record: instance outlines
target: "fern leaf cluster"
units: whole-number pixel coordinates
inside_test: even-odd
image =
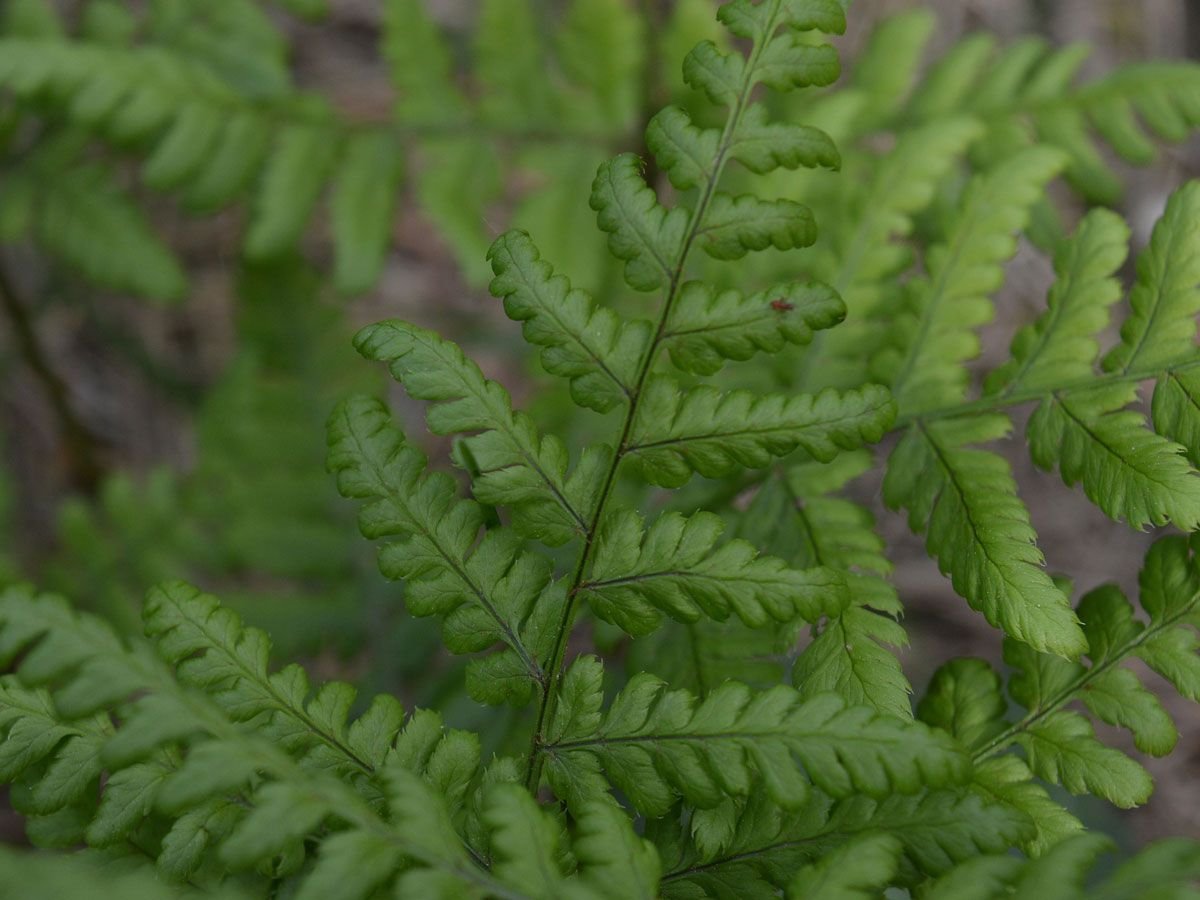
[[[1109,196],[1091,131],[1135,161],[1147,156],[1132,109],[1157,136],[1179,140],[1195,122],[1191,66],[1136,70],[1075,88],[1078,51],[968,39],[918,79],[928,17],[902,15],[877,30],[844,92],[824,91],[841,73],[831,36],[847,25],[840,0],[730,0],[703,29],[696,3],[681,2],[663,41],[700,31],[660,112],[642,116],[643,21],[619,0],[576,0],[548,27],[524,0],[485,0],[474,51],[481,89],[463,91],[449,49],[416,0],[388,3],[385,49],[398,92],[394,121],[354,124],[291,87],[278,34],[256,5],[135,17],[112,4],[89,4],[77,37],[40,3],[25,0],[6,15],[0,78],[23,115],[55,110],[54,138],[78,154],[95,139],[142,154],[141,180],[204,208],[248,197],[247,256],[292,254],[328,187],[337,285],[352,293],[369,287],[384,262],[397,188],[416,159],[420,202],[456,244],[478,245],[477,215],[498,180],[492,141],[537,143],[557,167],[594,169],[589,203],[611,272],[572,251],[574,212],[551,238],[514,227],[490,244],[491,292],[542,364],[547,402],[526,403],[446,336],[395,317],[360,329],[352,347],[395,379],[425,419],[397,425],[387,402],[363,392],[344,397],[326,421],[328,474],[377,548],[383,602],[435,627],[454,661],[422,684],[422,709],[275,661],[269,636],[202,589],[171,579],[151,590],[129,629],[21,585],[0,592],[0,773],[33,844],[65,854],[32,858],[30,897],[92,881],[123,896],[185,896],[580,898],[1070,897],[1190,896],[1200,876],[1196,844],[1165,841],[1092,878],[1107,841],[1089,831],[1052,786],[1128,808],[1148,802],[1154,782],[1140,763],[1096,733],[1095,721],[1128,730],[1139,753],[1162,757],[1176,748],[1177,724],[1131,662],[1144,663],[1188,699],[1200,699],[1200,563],[1195,535],[1163,535],[1147,552],[1136,606],[1111,584],[1072,599],[1068,582],[1049,573],[1008,461],[988,445],[1010,435],[1014,407],[1033,405],[1026,432],[1031,455],[1118,522],[1193,530],[1200,521],[1195,321],[1200,309],[1200,192],[1193,183],[1176,190],[1138,261],[1127,312],[1117,313],[1131,232],[1114,212],[1095,209],[1064,230],[1047,192],[1061,175],[1092,199]],[[1003,636],[1004,671],[974,657],[944,662],[914,705],[897,651],[908,642],[884,544],[853,482],[874,468],[874,444],[888,440],[881,499],[905,513],[954,589]],[[259,503],[231,522],[205,582],[231,581],[282,550],[354,566],[317,528],[334,514],[286,471],[304,439],[282,430],[263,464],[201,461],[190,483],[258,488]],[[980,336],[1022,237],[1053,252],[1055,280],[1040,314],[1016,333],[1005,362],[979,374]],[[308,345],[266,327],[245,364],[295,376]],[[161,512],[179,484],[167,481],[143,528],[169,518],[192,546],[224,519],[214,496],[195,521]],[[645,151],[597,159],[591,124],[627,130],[644,120]],[[18,178],[24,213],[1,222],[16,236],[46,213],[45,196]],[[258,382],[223,424],[256,418],[270,389]],[[326,572],[312,559],[268,573],[308,584]],[[82,601],[132,619],[133,607],[100,587]],[[124,286],[169,295],[166,263]],[[109,515],[128,519],[143,496],[111,489]],[[1148,417],[1136,406],[1141,383],[1156,381]],[[239,436],[227,452],[258,459]],[[469,174],[472,202],[452,204]],[[220,403],[204,425],[222,435]],[[0,872],[25,864],[6,851]]]

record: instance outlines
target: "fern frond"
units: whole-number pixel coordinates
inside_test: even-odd
[[[773,246],[778,251],[810,246],[816,239],[816,226],[811,210],[797,202],[785,199],[766,201],[749,194],[734,196],[718,192],[712,197],[707,215],[701,227],[696,230],[695,243],[708,255],[719,260],[738,260],[751,251],[761,251]]]
[[[432,401],[426,418],[430,429],[437,434],[483,432],[463,441],[478,469],[473,490],[482,502],[510,506],[517,515],[517,525],[524,532],[554,546],[586,529],[596,497],[591,472],[604,462],[602,451],[586,456],[572,478],[567,474],[568,452],[562,441],[553,436],[540,437],[530,417],[513,409],[510,395],[501,385],[484,377],[478,366],[454,344],[432,333],[396,319],[363,328],[355,338],[355,345],[365,357],[387,363],[393,375],[413,398]]]
[[[962,780],[966,773],[961,753],[938,733],[881,715],[868,708],[851,708],[829,693],[804,702],[792,688],[779,686],[758,694],[733,681],[714,689],[699,703],[686,691],[673,691],[651,675],[634,676],[603,715],[602,669],[597,660],[584,658],[573,665],[562,683],[564,699],[545,743],[551,785],[573,804],[594,791],[601,771],[646,815],[663,815],[680,795],[698,807],[712,807],[727,795],[746,796],[757,777],[773,801],[793,809],[807,802],[813,785],[830,795],[912,793],[926,785],[943,785]]]
[[[56,757],[41,776],[43,809],[79,802],[101,773],[93,767],[64,780],[67,768],[81,761],[73,743],[89,735],[105,739],[102,751],[91,758],[108,773],[85,836],[92,845],[109,846],[127,839],[157,812],[180,816],[163,840],[162,869],[176,877],[188,878],[215,847],[225,865],[240,868],[284,854],[283,875],[295,873],[303,861],[302,840],[318,835],[331,815],[349,829],[335,831],[299,896],[317,897],[336,872],[347,878],[338,889],[347,897],[364,897],[410,857],[464,883],[494,885],[453,826],[439,831],[430,823],[461,809],[479,763],[479,740],[463,732],[443,732],[438,715],[415,713],[401,731],[396,701],[378,702],[346,729],[350,695],[347,686],[328,686],[306,700],[307,682],[288,669],[271,679],[258,668],[263,641],[204,598],[167,589],[150,612],[152,633],[159,627],[159,649],[178,665],[177,676],[202,688],[221,705],[177,683],[174,672],[142,651],[128,651],[100,621],[73,613],[57,600],[12,590],[0,598],[0,633],[5,658],[24,652],[16,673],[22,683],[47,683],[54,697],[5,684],[2,702],[7,754],[20,747],[19,762],[25,770],[51,752]],[[334,776],[349,753],[328,754],[329,732],[357,754],[378,761],[372,790],[363,793]],[[107,716],[92,717],[92,712],[121,700],[123,716],[114,736]],[[78,726],[60,726],[53,742],[46,739],[45,721],[70,722],[69,711],[85,717]],[[202,640],[206,651],[194,659],[197,626],[210,625],[217,641]],[[408,807],[396,783],[418,783],[423,793]],[[273,718],[265,732],[246,731],[266,712]],[[373,805],[387,801],[395,826],[387,824]],[[249,810],[224,801],[232,792],[249,799]],[[282,700],[260,699],[271,689],[291,693]],[[429,846],[429,834],[437,835],[437,852]],[[222,707],[246,724],[230,721]]]
[[[668,283],[677,257],[681,250],[688,218],[686,211],[681,208],[667,209],[660,204],[654,192],[646,183],[641,173],[642,163],[634,154],[622,154],[602,164],[593,183],[590,205],[597,213],[598,227],[609,234],[608,243],[611,254],[625,262],[625,279],[630,286],[639,291],[653,291]]]
[[[597,615],[638,636],[658,627],[663,613],[686,624],[705,616],[722,621],[734,612],[749,627],[759,627],[772,620],[791,622],[798,616],[808,621],[839,611],[845,603],[844,581],[831,569],[794,570],[777,558],[759,555],[752,545],[740,539],[718,544],[725,523],[717,516],[703,511],[686,518],[676,513],[664,513],[646,530],[641,516],[630,509],[611,512],[600,525],[590,573],[579,588]]]
[[[1045,896],[1082,897],[1086,895],[1111,900],[1130,900],[1142,896],[1185,897],[1194,894],[1195,882],[1200,876],[1200,845],[1184,839],[1165,840],[1150,845],[1123,863],[1110,875],[1099,881],[1090,876],[1099,856],[1111,848],[1111,841],[1103,836],[1086,834],[1069,838],[1033,861],[1001,856],[985,856],[964,863],[930,885],[928,896],[933,900],[956,900],[967,896],[975,900],[993,900],[1013,896]]]
[[[0,240],[12,241],[30,237],[52,255],[99,286],[164,301],[176,301],[186,292],[186,280],[176,255],[160,239],[133,200],[100,165],[78,160],[78,141],[66,134],[64,140],[44,142],[27,161],[7,170],[2,196],[4,213],[0,228]]]
[[[827,565],[846,572],[851,598],[851,606],[830,618],[798,656],[793,671],[793,683],[805,698],[831,690],[853,705],[871,706],[881,712],[905,719],[911,718],[910,687],[894,654],[886,646],[903,647],[909,642],[903,628],[895,618],[902,610],[894,588],[885,580],[892,567],[883,554],[883,542],[875,532],[872,513],[850,501],[828,495],[870,467],[870,455],[862,452],[842,455],[832,464],[798,463],[788,468],[782,478],[765,483],[747,515],[764,516],[778,527],[800,533],[795,559],[799,565]]]
[[[682,391],[670,377],[658,376],[649,379],[627,449],[650,482],[666,487],[679,487],[695,472],[709,478],[725,475],[739,467],[759,468],[799,447],[818,459],[828,461],[841,450],[852,450],[881,438],[892,422],[895,409],[888,391],[874,384],[842,393],[830,389],[814,396],[755,395],[745,390],[723,393],[707,384]]]
[[[268,669],[270,642],[259,629],[245,627],[236,615],[211,596],[180,582],[157,586],[148,596],[144,612],[146,635],[156,641],[161,656],[178,667],[181,681],[208,689],[234,721],[248,721],[264,715],[271,723],[263,732],[314,767],[350,773],[372,773],[381,766],[404,720],[403,708],[391,698],[380,694],[362,716],[350,723],[349,716],[357,692],[348,684],[329,683],[313,696],[305,671],[295,663],[272,675]]]
[[[880,802],[861,796],[838,802],[818,793],[804,809],[794,813],[780,812],[761,796],[751,799],[738,819],[732,842],[715,852],[704,852],[691,840],[674,832],[677,827],[668,821],[655,837],[664,865],[662,892],[666,899],[729,897],[729,885],[737,885],[738,897],[774,899],[803,865],[865,834],[880,833],[892,835],[904,845],[899,879],[906,884],[921,880],[923,873],[941,873],[982,853],[1003,851],[1032,829],[1031,823],[1023,815],[1003,806],[985,803],[977,796],[946,791],[935,791],[911,796],[895,796]]]
[[[1042,147],[1023,152],[974,180],[967,188],[959,211],[948,229],[949,240],[928,250],[926,262],[928,275],[908,285],[909,317],[897,323],[901,358],[891,383],[901,412],[911,413],[964,401],[968,376],[962,363],[978,355],[979,345],[975,329],[991,319],[995,311],[987,293],[1003,282],[1002,264],[1016,252],[1016,234],[1027,224],[1030,209],[1048,183],[1063,166],[1063,155]]]
[[[507,647],[500,655],[472,661],[467,672],[472,694],[484,701],[526,700],[545,678],[541,663],[546,620],[562,601],[561,590],[552,583],[549,561],[532,553],[520,553],[520,541],[504,530],[489,531],[482,543],[475,544],[485,519],[481,508],[472,501],[459,499],[454,482],[442,473],[427,473],[424,455],[407,445],[380,401],[361,397],[343,402],[331,419],[329,468],[337,474],[339,490],[348,497],[370,501],[360,515],[360,526],[367,537],[408,537],[390,546],[379,559],[382,571],[391,578],[407,578],[406,602],[413,614],[441,616],[443,636],[451,651],[466,653],[481,651],[499,642]]]
[[[334,179],[330,203],[331,227],[334,240],[334,285],[345,294],[362,294],[375,284],[383,267],[390,244],[390,235],[403,168],[402,149],[395,137],[382,131],[367,131],[349,138]]]
[[[726,360],[748,360],[757,352],[775,353],[787,344],[802,345],[809,343],[816,332],[839,324],[845,316],[845,307],[835,291],[827,285],[815,282],[783,284],[747,296],[733,289],[717,292],[700,282],[692,281],[683,286],[661,337],[661,342],[676,367],[688,373],[707,375],[718,372]]]
[[[147,862],[126,858],[116,861],[86,854],[33,852],[6,847],[0,850],[0,878],[8,885],[20,885],[21,895],[29,900],[59,900],[66,897],[89,897],[98,900],[178,900],[180,889],[162,883]],[[247,894],[233,885],[211,888],[204,893],[216,900],[246,900]]]
[[[1149,776],[1133,759],[1099,741],[1087,716],[1066,707],[1077,700],[1102,721],[1131,730],[1139,750],[1154,754],[1169,753],[1177,738],[1174,726],[1161,704],[1122,663],[1136,656],[1167,677],[1186,698],[1200,697],[1200,644],[1190,624],[1200,598],[1200,573],[1186,538],[1162,538],[1150,550],[1140,577],[1142,606],[1150,616],[1148,624],[1136,620],[1132,605],[1114,585],[1103,586],[1085,595],[1077,608],[1088,642],[1089,665],[1068,661],[1007,641],[1004,658],[1015,671],[1008,685],[1008,694],[1028,712],[1015,723],[1008,722],[999,679],[982,661],[958,660],[941,668],[918,712],[923,721],[949,730],[972,752],[977,763],[994,764],[996,754],[1017,742],[1025,749],[1032,773],[1047,781],[1062,783],[1071,793],[1093,793],[1123,807],[1144,803],[1153,786]],[[1006,794],[1023,807],[1044,805],[1044,798],[1016,793],[1030,775],[993,769],[985,774],[976,769],[983,789],[1003,799]],[[1056,828],[1059,840],[1069,832],[1069,826]]]
[[[617,128],[627,127],[636,118],[647,66],[653,62],[647,58],[646,23],[633,6],[621,0],[573,0],[567,10],[556,43],[557,54],[572,85],[580,89],[585,108],[578,113],[581,119],[603,122]]]
[[[783,681],[791,652],[796,640],[795,625],[774,623],[760,628],[747,628],[740,620],[731,618],[722,623],[703,618],[692,624],[669,623],[648,637],[631,644],[628,665],[630,673],[650,672],[675,687],[683,688],[701,698],[725,681],[738,680],[756,689],[764,689]]]
[[[1110,204],[1120,197],[1122,183],[1101,154],[1102,141],[1127,161],[1144,165],[1157,155],[1149,135],[1171,142],[1183,141],[1200,122],[1200,109],[1193,99],[1200,82],[1200,67],[1190,63],[1158,62],[1130,64],[1094,81],[1080,85],[1074,80],[1087,55],[1087,48],[1077,44],[1055,49],[1036,39],[1026,39],[997,52],[990,37],[974,33],[958,43],[932,66],[897,120],[903,124],[934,121],[947,115],[969,113],[987,122],[999,148],[1013,149],[1035,143],[1061,148],[1071,159],[1065,176],[1091,203]]]
[[[1027,432],[1032,458],[1043,469],[1059,468],[1064,482],[1071,485],[1081,482],[1087,497],[1113,519],[1126,521],[1135,528],[1171,522],[1188,531],[1200,526],[1200,480],[1183,454],[1184,448],[1148,429],[1142,414],[1125,408],[1136,399],[1136,385],[1120,384],[1054,396],[1042,402],[1030,420]]]
[[[1149,247],[1139,256],[1137,279],[1130,297],[1131,314],[1121,328],[1121,342],[1104,358],[1104,369],[1109,372],[1145,371],[1170,366],[1195,354],[1196,316],[1200,311],[1200,182],[1191,182],[1173,194],[1161,219],[1156,223]]]
[[[653,325],[645,320],[623,320],[606,307],[598,306],[584,290],[572,289],[566,277],[554,274],[552,266],[543,260],[527,234],[513,230],[501,236],[492,246],[488,257],[495,275],[489,288],[493,295],[503,299],[506,312],[512,320],[523,322],[522,334],[529,343],[546,348],[541,353],[542,364],[550,373],[570,379],[572,397],[581,405],[603,412],[627,400],[637,379],[637,369],[651,336]]]
[[[1078,381],[1085,381],[1095,373],[1095,364],[1099,351],[1097,336],[1108,325],[1108,309],[1121,298],[1122,290],[1116,275],[1128,253],[1129,228],[1118,215],[1099,208],[1089,213],[1080,224],[1074,235],[1060,248],[1055,258],[1056,280],[1047,297],[1047,310],[1033,324],[1023,327],[1012,340],[1012,359],[988,374],[986,385],[987,392],[1002,396],[1019,390],[1044,390]]]
[[[903,846],[899,839],[890,835],[867,835],[850,841],[817,862],[803,867],[788,887],[787,896],[793,900],[870,900],[891,883],[897,873]]]
[[[958,592],[994,626],[1038,649],[1074,658],[1086,649],[1086,641],[1066,598],[1045,572],[1026,508],[1018,497],[1009,466],[1001,456],[965,446],[1005,436],[1011,427],[1006,417],[994,416],[932,423],[911,428],[892,453],[884,485],[884,499],[891,508],[906,507],[913,531],[927,531],[926,545]]]

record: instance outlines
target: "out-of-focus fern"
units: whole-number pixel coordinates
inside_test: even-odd
[[[68,595],[88,598],[90,606],[131,631],[139,630],[138,598],[154,583],[183,574],[222,590],[229,602],[255,622],[269,628],[287,654],[328,646],[347,652],[363,643],[370,616],[376,613],[378,592],[362,583],[370,567],[347,532],[349,523],[324,470],[324,443],[320,435],[326,410],[343,392],[372,383],[357,366],[338,312],[321,297],[315,274],[296,259],[284,264],[245,266],[239,280],[239,354],[208,392],[198,417],[196,460],[187,472],[177,474],[161,467],[142,480],[116,474],[104,485],[97,502],[70,499],[60,513],[61,549],[41,574],[47,584]]]

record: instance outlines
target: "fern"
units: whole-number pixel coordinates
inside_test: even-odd
[[[111,3],[87,4],[77,36],[36,0],[6,10],[0,77],[21,115],[53,117],[30,140],[129,149],[145,184],[206,209],[247,199],[245,353],[205,405],[197,470],[149,483],[109,482],[102,512],[71,512],[80,567],[68,551],[47,572],[125,628],[23,585],[0,591],[0,775],[33,843],[31,896],[93,883],[132,896],[623,898],[1076,896],[1106,843],[1055,798],[1054,785],[1126,808],[1146,803],[1154,784],[1141,764],[1098,734],[1093,721],[1129,730],[1138,752],[1163,757],[1179,742],[1175,721],[1129,662],[1139,659],[1191,700],[1200,699],[1200,567],[1195,536],[1164,535],[1150,548],[1139,580],[1141,613],[1111,584],[1071,601],[1069,582],[1050,578],[1007,460],[986,445],[1009,435],[1012,408],[1036,403],[1026,431],[1032,457],[1129,526],[1197,525],[1195,317],[1200,310],[1200,194],[1193,184],[1176,191],[1139,262],[1119,341],[1105,349],[1101,338],[1118,303],[1130,229],[1112,212],[1088,211],[1068,237],[1046,195],[1060,173],[1097,197],[1085,114],[1120,154],[1145,158],[1127,103],[1162,137],[1181,139],[1194,120],[1185,65],[1130,98],[1144,71],[1073,89],[1075,53],[1023,42],[993,58],[990,42],[969,39],[918,79],[927,16],[894,18],[871,38],[850,88],[796,102],[793,89],[830,87],[841,66],[823,36],[846,28],[839,0],[731,0],[706,27],[692,1],[672,11],[663,44],[694,36],[679,83],[657,90],[652,28],[619,0],[576,0],[549,23],[525,0],[484,0],[471,50],[481,89],[463,89],[450,48],[416,2],[387,5],[385,51],[397,93],[393,120],[358,124],[290,86],[283,39],[258,5],[152,7],[143,19]],[[452,340],[396,317],[360,329],[352,347],[390,373],[408,395],[404,430],[369,392],[345,396],[328,418],[325,463],[388,579],[369,627],[401,643],[425,709],[276,662],[269,634],[197,586],[164,579],[136,609],[126,592],[175,565],[236,590],[264,573],[300,589],[359,592],[350,551],[333,535],[299,422],[345,385],[323,339],[339,337],[295,251],[329,186],[335,285],[348,294],[368,289],[387,259],[398,188],[408,180],[441,232],[491,266],[491,291],[540,359],[543,391],[527,403]],[[874,468],[872,445],[892,436],[881,499],[904,511],[956,591],[1003,635],[1004,673],[978,658],[945,660],[911,708],[901,601],[859,477]],[[558,172],[595,169],[589,205],[613,268],[581,251],[584,192],[571,196],[552,236],[515,226],[483,249],[477,218],[503,182],[491,150],[502,143]],[[1042,314],[1015,334],[1009,359],[984,374],[971,368],[1020,237],[1054,251],[1055,280]],[[1194,843],[1152,845],[1094,887],[1100,896],[1184,895],[1200,876]],[[166,257],[122,285],[117,263],[74,261],[113,287],[170,295]],[[15,180],[11,235],[28,233],[45,209],[39,172]],[[443,665],[391,622],[399,605],[435,625],[455,661]],[[132,535],[163,554],[115,574]],[[557,187],[517,203],[516,217],[558,205]],[[1134,407],[1140,382],[1154,379],[1149,421]],[[651,160],[625,149],[636,122]],[[117,525],[112,544],[93,542],[108,519]],[[366,657],[389,656],[374,634]]]

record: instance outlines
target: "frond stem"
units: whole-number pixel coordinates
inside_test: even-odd
[[[987,413],[1046,399],[1060,393],[1068,393],[1116,384],[1146,381],[1200,367],[1200,359],[1194,355],[1176,362],[1156,366],[1152,369],[1107,373],[1090,376],[1086,379],[1045,388],[1018,390],[976,400],[922,411],[902,412],[895,421],[893,430],[901,430],[919,421],[925,422]]]
[[[543,732],[557,709],[559,683],[562,677],[564,657],[577,612],[577,599],[595,548],[595,539],[616,482],[616,476],[621,463],[630,450],[630,439],[645,385],[662,344],[673,307],[678,297],[687,261],[719,182],[737,129],[756,83],[757,64],[766,43],[774,33],[782,0],[771,0],[772,13],[764,30],[764,39],[753,46],[745,66],[742,85],[728,115],[714,158],[710,175],[698,199],[676,258],[670,269],[670,278],[653,337],[644,353],[633,385],[617,445],[605,477],[570,584],[550,659],[546,668],[548,677],[541,697],[527,761],[525,784],[530,793],[536,793],[541,780],[544,762]]]

